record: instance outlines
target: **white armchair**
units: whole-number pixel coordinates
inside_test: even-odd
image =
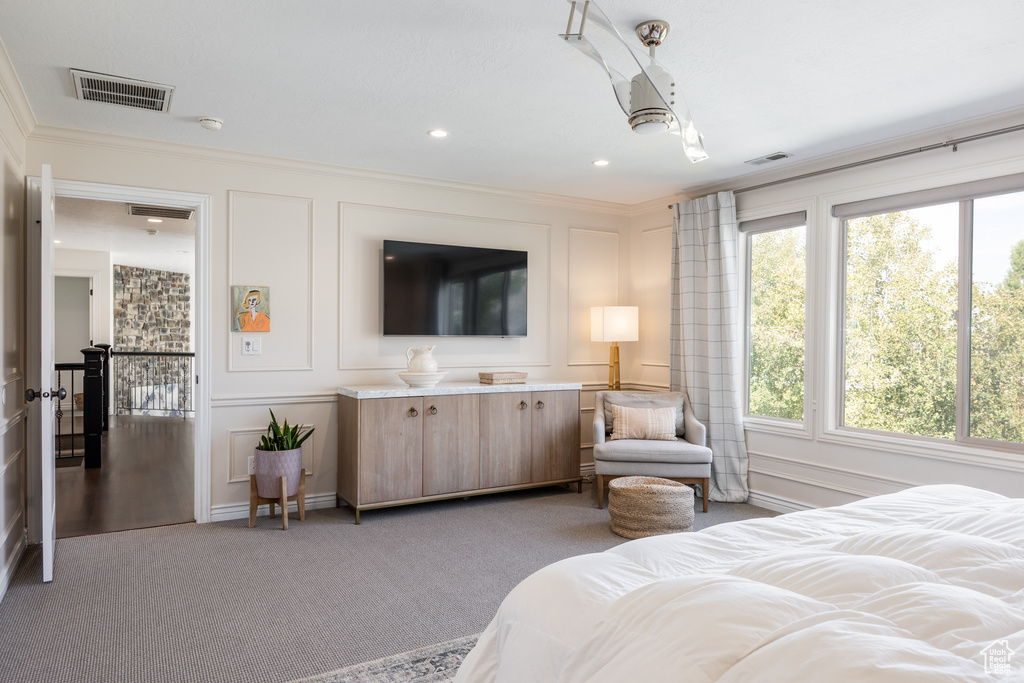
[[[598,507],[603,508],[604,485],[607,481],[622,476],[652,476],[670,479],[686,484],[698,484],[702,486],[704,513],[708,511],[708,495],[712,456],[712,450],[706,446],[706,428],[694,416],[688,402],[681,392],[646,392],[638,393],[603,391],[596,394],[594,418],[594,458],[597,477]],[[676,441],[620,439],[608,442],[607,437],[613,432],[612,413],[609,404],[633,408],[653,408],[676,407]]]

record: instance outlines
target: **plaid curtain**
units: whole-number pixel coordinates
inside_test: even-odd
[[[681,202],[675,206],[673,241],[670,341],[671,346],[670,371],[671,390],[686,392],[696,418],[708,427],[708,446],[713,452],[710,499],[724,502],[743,502],[748,498],[747,459],[743,429],[741,316],[738,306],[738,229],[734,197],[732,191]]]

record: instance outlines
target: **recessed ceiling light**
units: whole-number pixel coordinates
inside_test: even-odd
[[[61,242],[61,240],[54,239],[53,242],[55,244],[60,244]]]
[[[429,130],[428,134],[433,137],[438,138],[443,138],[447,137],[449,133],[447,131],[439,129]]]
[[[163,223],[162,219],[156,218],[148,218],[147,221],[153,223]]]
[[[599,159],[599,160],[592,161],[593,165],[601,167],[609,165],[610,162],[607,160]]]

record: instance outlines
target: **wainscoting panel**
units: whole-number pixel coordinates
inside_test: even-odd
[[[0,566],[0,598],[1,600],[26,546],[25,529],[26,452],[25,447],[26,413],[23,400],[12,401],[10,387],[14,384],[20,384],[20,380],[4,383],[7,390],[7,406],[15,405],[20,407],[8,419],[0,419],[0,515]]]
[[[641,292],[640,325],[641,365],[668,367],[670,354],[669,343],[670,311],[672,227],[668,226],[644,231],[641,238],[641,252],[642,269],[640,274]]]
[[[576,228],[569,228],[567,365],[607,365],[608,344],[590,342],[590,307],[619,305],[619,234],[614,232]]]
[[[228,242],[228,286],[266,286],[270,288],[269,306],[270,332],[262,333],[229,333],[228,371],[313,370],[314,269],[313,199],[236,191],[229,191]],[[242,336],[260,338],[263,353],[259,356],[241,355]],[[227,323],[234,329],[234,311],[228,311]],[[219,296],[231,303],[231,289]]]
[[[229,454],[229,462],[228,483],[249,482],[248,465],[248,458],[254,454],[254,450],[260,441],[260,437],[266,433],[266,428],[254,428],[250,429],[236,429],[228,430]],[[307,474],[307,486],[310,479],[314,474],[313,470],[315,442],[319,433],[315,432],[302,444],[302,462]]]
[[[550,280],[551,225],[498,219],[492,217],[442,213],[354,203],[340,203],[339,208],[339,370],[406,369],[406,348],[426,344],[437,345],[434,355],[441,368],[478,368],[550,366]],[[382,243],[385,239],[528,251],[528,336],[524,338],[383,337]]]

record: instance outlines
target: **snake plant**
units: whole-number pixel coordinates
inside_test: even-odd
[[[272,420],[267,430],[267,434],[262,436],[258,449],[265,451],[282,451],[296,449],[312,434],[314,428],[310,427],[308,431],[302,432],[299,425],[290,426],[285,419],[283,425],[279,425],[272,410],[270,410]]]

